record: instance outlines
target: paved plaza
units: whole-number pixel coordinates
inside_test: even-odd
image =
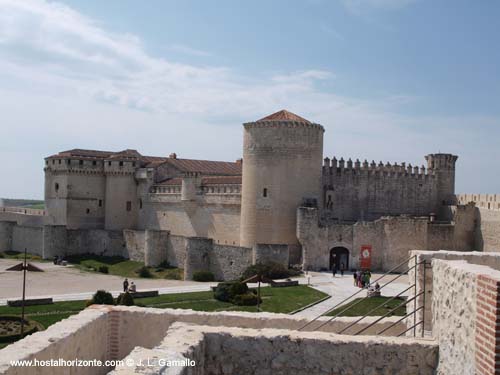
[[[35,298],[52,297],[54,301],[77,300],[83,300],[90,299],[94,292],[99,289],[109,290],[115,297],[121,292],[122,288],[123,277],[86,272],[70,266],[58,266],[48,262],[30,262],[46,272],[28,272],[26,282],[26,294],[28,298]],[[343,301],[348,302],[347,298],[355,293],[359,293],[356,297],[365,297],[367,292],[354,286],[352,273],[348,272],[342,277],[338,274],[335,278],[329,273],[321,272],[309,272],[298,279],[300,284],[308,285],[331,296],[332,297],[296,314],[302,316],[315,317],[326,312]],[[160,294],[206,291],[218,283],[204,283],[189,281],[158,279],[128,278],[137,285],[138,290],[158,290]],[[0,259],[0,305],[5,305],[8,300],[21,298],[22,292],[22,272],[5,271],[20,261],[9,259]],[[406,274],[382,289],[382,295],[387,296],[395,295],[408,287]],[[389,275],[379,282],[382,285],[395,277],[395,275]],[[372,281],[381,275],[373,274]]]

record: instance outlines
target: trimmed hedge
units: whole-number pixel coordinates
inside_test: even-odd
[[[133,296],[128,292],[124,292],[126,293],[121,293],[117,298],[116,303],[117,305],[132,306],[134,305],[134,301]]]
[[[96,304],[113,305],[115,304],[114,298],[112,297],[111,293],[108,292],[103,290],[99,290],[93,295],[92,299],[88,302],[88,305]]]
[[[193,280],[196,281],[203,282],[207,282],[214,281],[215,279],[214,275],[212,272],[208,271],[197,271],[193,273]]]
[[[141,267],[135,271],[139,276],[139,277],[146,278],[150,278],[153,276],[148,268],[149,267],[143,266]]]
[[[214,298],[220,301],[227,302],[232,302],[237,295],[244,294],[248,292],[248,287],[246,283],[242,283],[238,281],[234,282],[223,282],[218,284],[214,291]]]

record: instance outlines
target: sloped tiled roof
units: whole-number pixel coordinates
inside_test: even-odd
[[[171,165],[175,168],[182,172],[199,173],[203,175],[241,175],[242,171],[241,163],[235,162],[214,161],[204,160],[183,159],[175,158],[167,158],[164,162]]]
[[[203,175],[216,175],[220,176],[227,175],[241,175],[242,171],[241,162],[235,162],[213,161],[206,160],[184,159],[173,157],[165,157],[143,156],[137,150],[127,149],[119,152],[77,149],[71,149],[48,157],[48,159],[53,158],[70,158],[93,159],[98,159],[137,160],[141,162],[147,167],[155,168],[164,163],[168,163],[180,172],[184,173],[188,172],[193,173],[199,173]]]
[[[266,121],[292,121],[310,123],[310,121],[303,118],[297,115],[286,110],[282,110],[267,116],[257,121],[257,122]]]
[[[242,181],[242,176],[210,176],[208,177],[202,177],[201,184],[203,186],[216,185],[225,184],[240,185]],[[182,177],[177,177],[173,178],[170,178],[156,184],[158,185],[167,186],[177,186],[182,184]]]

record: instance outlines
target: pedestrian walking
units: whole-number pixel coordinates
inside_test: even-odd
[[[354,286],[357,286],[357,277],[358,271],[356,270],[353,272]]]
[[[128,291],[129,283],[127,278],[126,277],[123,283],[123,291],[126,292]]]
[[[332,268],[332,273],[333,277],[336,277],[337,269],[335,263]]]
[[[344,263],[341,263],[340,268],[341,277],[345,276],[344,275],[344,272],[345,268]]]

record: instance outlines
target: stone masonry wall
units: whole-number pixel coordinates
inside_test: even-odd
[[[35,373],[39,375],[65,375],[70,373],[76,375],[98,375],[105,374],[111,369],[107,367],[85,366],[84,367],[48,366],[29,367],[25,366],[14,367],[9,365],[12,360],[31,360],[36,359],[46,361],[53,359],[73,360],[77,359],[86,360],[97,360],[104,361],[108,358],[108,337],[113,334],[106,312],[93,309],[87,309],[82,313],[70,317],[50,327],[46,330],[32,334],[24,339],[10,345],[0,351],[0,373],[4,375],[26,375]]]
[[[433,374],[437,364],[437,344],[428,340],[415,340],[381,337],[360,337],[337,335],[320,332],[315,333],[267,329],[256,330],[250,329],[191,325],[182,323],[176,323],[168,330],[167,335],[160,345],[150,350],[136,348],[128,358],[145,359],[153,353],[162,358],[173,359],[188,358],[197,362],[195,367],[185,367],[177,374],[196,375],[212,374],[223,375],[260,375],[339,374]],[[134,369],[118,368],[111,374],[115,375],[133,373],[145,374],[146,370],[137,365]],[[158,372],[162,367],[157,366],[146,371]]]
[[[426,330],[431,330],[439,345],[439,359],[438,374],[495,374],[500,373],[500,317],[500,253],[464,252],[446,252],[414,251],[418,262],[426,260],[432,264],[431,268],[426,270],[424,279],[423,268],[419,267],[417,277],[417,294],[426,284]],[[409,279],[413,281],[414,275],[413,270],[409,275]],[[422,306],[423,300],[419,298],[417,306]],[[418,315],[417,321],[422,320],[422,314]],[[411,288],[409,298],[414,296]],[[411,318],[409,324],[414,323]]]
[[[214,244],[210,256],[210,261],[209,268],[211,272],[213,272],[216,280],[233,280],[238,279],[242,275],[246,268],[252,264],[252,249],[234,246]]]
[[[361,247],[365,245],[371,246],[371,269],[388,271],[405,261],[409,256],[409,251],[415,249],[426,249],[437,250],[442,247],[461,250],[474,250],[473,232],[470,228],[471,222],[468,211],[458,209],[456,217],[460,219],[460,230],[453,224],[432,223],[425,217],[410,217],[406,216],[386,217],[370,222],[357,222],[353,224],[331,223],[323,223],[320,217],[320,213],[316,208],[300,207],[297,212],[298,217],[297,236],[303,248],[303,265],[304,269],[318,270],[330,268],[330,250],[335,247],[345,247],[349,252],[349,269],[359,268],[359,263]]]
[[[43,227],[31,227],[15,225],[13,226],[12,239],[12,246],[11,250],[16,251],[23,252],[26,248],[28,253],[37,255],[41,256],[43,252]]]

